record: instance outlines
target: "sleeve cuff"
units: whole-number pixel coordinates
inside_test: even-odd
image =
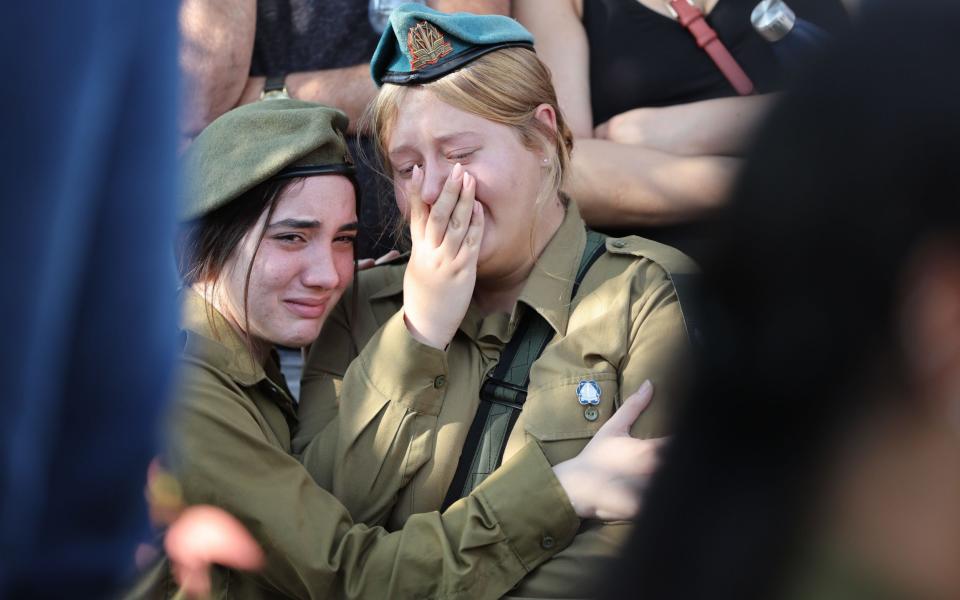
[[[577,533],[580,523],[567,495],[554,474],[551,467],[536,441],[527,444],[506,463],[491,474],[475,491],[474,496],[486,505],[496,517],[508,543],[527,571],[531,571],[568,545]]]
[[[436,415],[440,411],[447,386],[448,368],[445,352],[421,343],[412,336],[404,322],[402,309],[392,316],[378,331],[360,353],[359,360],[367,380],[385,398],[418,413]]]

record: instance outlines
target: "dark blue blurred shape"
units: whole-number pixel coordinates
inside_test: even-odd
[[[810,61],[812,56],[830,41],[831,37],[828,33],[813,23],[797,17],[783,0],[762,0],[754,9],[751,15],[751,20],[758,33],[770,42],[781,65],[789,72],[794,71]]]
[[[156,451],[159,421],[170,383],[176,330],[175,281],[170,248],[174,218],[176,119],[176,3],[139,0],[90,0],[83,2],[19,2],[6,4],[0,26],[0,72],[5,80],[0,102],[0,191],[3,201],[3,231],[0,235],[0,313],[3,317],[0,416],[0,597],[23,598],[65,597],[93,598],[109,596],[130,571],[135,544],[148,533],[143,493],[147,463]]]

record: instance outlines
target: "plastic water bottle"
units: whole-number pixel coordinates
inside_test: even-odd
[[[409,2],[414,2],[420,4],[426,4],[426,0],[369,0],[368,11],[368,15],[371,25],[376,32],[381,33],[386,28],[390,15],[395,8],[402,4]]]
[[[830,41],[830,35],[818,26],[797,17],[783,0],[763,0],[756,5],[751,14],[751,21],[756,31],[770,43],[781,64],[788,70],[794,70],[804,64],[821,47]]]

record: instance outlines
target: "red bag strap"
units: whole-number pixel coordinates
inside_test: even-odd
[[[698,46],[706,51],[721,72],[740,96],[751,95],[755,89],[752,82],[719,38],[716,32],[706,21],[703,14],[698,7],[692,4],[691,0],[668,0],[667,4],[672,10],[679,21],[693,36]]]

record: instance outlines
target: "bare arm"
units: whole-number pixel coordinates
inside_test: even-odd
[[[229,2],[208,0],[183,0],[179,16],[181,34],[180,65],[184,75],[184,104],[180,127],[183,137],[192,138],[217,117],[238,104],[244,92],[252,58],[256,20],[256,0],[234,0]]]
[[[740,159],[714,156],[682,157],[639,146],[619,144],[605,140],[578,139],[575,146],[570,171],[563,190],[575,199],[586,222],[595,227],[628,227],[677,223],[692,220],[720,205],[724,199],[740,165]]]
[[[703,150],[735,147],[737,143],[727,139],[705,140],[695,124],[655,124],[643,128],[650,145],[626,144],[604,139],[595,139],[589,93],[589,51],[586,35],[580,20],[581,6],[579,0],[516,0],[513,5],[516,18],[534,33],[538,54],[552,70],[561,108],[576,138],[571,168],[563,189],[576,200],[587,223],[596,227],[612,226],[623,227],[675,223],[691,220],[722,203],[740,161],[710,152],[692,152],[695,147]],[[616,122],[612,135],[626,140],[628,123]],[[744,111],[746,107],[725,105],[718,108],[730,114]],[[679,118],[689,118],[696,109],[671,107],[680,113]],[[701,124],[713,118],[704,111],[694,114]],[[691,157],[675,151],[687,147]],[[710,124],[712,129],[722,129],[724,125]],[[688,135],[691,139],[681,139],[680,134]]]
[[[514,17],[534,34],[538,56],[550,67],[561,110],[575,137],[593,137],[593,130],[589,83],[589,54],[586,34],[580,21],[580,12],[576,0],[514,0],[513,5]]]
[[[683,156],[698,156],[711,155],[738,156],[743,154],[755,127],[765,115],[775,96],[771,95],[720,98],[664,107],[638,108],[617,115],[596,128],[595,137],[623,144],[631,144]]]
[[[290,73],[286,75],[285,84],[289,95],[293,98],[333,106],[345,112],[350,120],[348,132],[354,132],[356,123],[368,103],[375,95],[377,90],[370,76],[368,62],[348,67]],[[264,87],[265,76],[247,77],[245,88],[237,104],[245,104],[258,100]]]

